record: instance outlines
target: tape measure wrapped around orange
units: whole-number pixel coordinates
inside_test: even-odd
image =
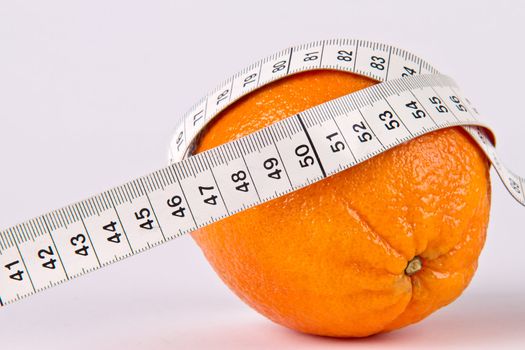
[[[420,320],[456,299],[468,285],[476,269],[478,258],[484,243],[489,216],[490,198],[489,162],[479,147],[461,127],[454,127],[433,132],[416,138],[349,169],[299,190],[257,206],[195,231],[192,235],[219,276],[242,300],[262,314],[281,325],[306,333],[340,337],[360,337],[400,328]],[[306,109],[375,84],[374,80],[349,73],[325,70],[292,75],[258,89],[234,103],[213,120],[202,135],[195,153],[201,152],[246,135]]]

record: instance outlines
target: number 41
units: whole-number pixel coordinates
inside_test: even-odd
[[[17,271],[10,275],[9,278],[18,281],[22,281],[23,279],[23,275],[24,271],[20,270],[17,270]],[[21,262],[17,260],[15,261],[10,263],[6,265],[5,266],[6,269],[10,271],[17,265]]]

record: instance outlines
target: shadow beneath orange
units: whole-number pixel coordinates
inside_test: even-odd
[[[240,317],[219,325],[207,325],[205,320],[196,327],[181,329],[174,336],[157,335],[163,338],[162,346],[152,344],[149,348],[164,349],[275,349],[283,350],[292,349],[347,349],[354,348],[377,349],[417,349],[481,347],[500,348],[506,344],[525,343],[525,297],[519,294],[499,296],[491,295],[472,295],[462,298],[452,305],[416,325],[397,331],[364,338],[332,338],[307,335],[286,329],[261,318],[244,320]]]

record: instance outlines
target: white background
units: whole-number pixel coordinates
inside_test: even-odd
[[[500,154],[513,170],[525,176],[525,113],[523,104],[525,5],[519,1],[296,1],[186,1],[25,1],[1,0],[0,5],[0,227],[5,227],[129,180],[166,164],[168,142],[178,117],[199,98],[226,77],[253,61],[290,45],[332,37],[350,37],[383,41],[409,50],[432,62],[439,70],[453,76],[497,132]],[[493,206],[488,238],[474,282],[458,301],[416,325],[396,332],[360,340],[336,340],[302,335],[273,324],[241,303],[217,278],[189,236],[0,310],[0,349],[188,349],[277,348],[281,349],[400,348],[516,348],[525,346],[525,230],[523,220],[525,209],[511,199],[494,175]]]

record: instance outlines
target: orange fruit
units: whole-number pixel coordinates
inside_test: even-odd
[[[196,231],[192,235],[219,276],[243,301],[273,321],[301,332],[336,337],[360,337],[400,328],[420,320],[457,298],[469,283],[477,267],[477,260],[485,240],[490,208],[490,192],[489,163],[480,149],[462,128],[455,127],[433,132],[414,139],[349,169],[302,189],[232,216]],[[375,84],[374,80],[348,73],[327,70],[302,73],[285,78],[256,90],[235,103],[220,114],[205,131],[196,151],[200,152],[246,135],[277,121],[324,102]]]

